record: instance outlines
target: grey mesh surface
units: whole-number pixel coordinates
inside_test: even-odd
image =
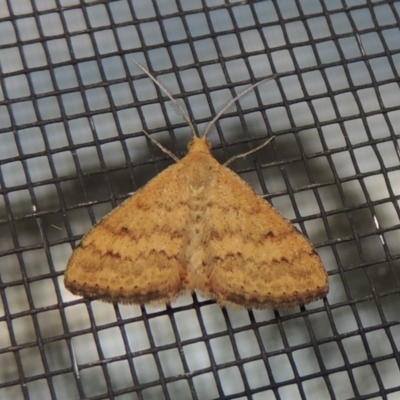
[[[400,169],[399,162],[400,114],[400,1],[288,0],[283,1],[165,0],[96,1],[70,0],[0,0],[0,399],[125,399],[252,399],[257,400],[400,399]],[[173,162],[142,134],[143,128],[180,158],[185,155],[191,131],[150,80],[130,61],[134,59],[144,65],[185,104],[200,133],[222,106],[239,91],[273,73],[279,77],[265,83],[227,112],[210,136],[216,158],[222,162],[275,136],[273,143],[256,154],[234,162],[230,167],[306,234],[318,250],[329,273],[330,291],[326,299],[292,309],[253,311],[220,308],[214,301],[196,295],[180,297],[169,306],[114,306],[97,301],[89,302],[71,294],[63,286],[63,273],[70,254],[84,234],[109,211]]]

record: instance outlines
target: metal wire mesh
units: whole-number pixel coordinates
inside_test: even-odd
[[[398,399],[400,395],[400,314],[399,217],[400,175],[399,158],[400,102],[399,81],[400,59],[399,1],[340,1],[303,0],[244,2],[218,0],[172,1],[1,0],[0,5],[0,53],[2,97],[0,103],[0,399],[12,399],[291,399]],[[74,245],[96,221],[172,162],[142,135],[143,128],[181,158],[191,137],[188,128],[146,77],[131,63],[132,58],[145,65],[185,104],[199,131],[234,93],[274,72],[280,77],[263,85],[223,117],[211,139],[216,157],[222,161],[257,145],[268,136],[276,135],[275,143],[255,155],[234,163],[232,168],[301,228],[316,246],[329,273],[331,289],[327,299],[303,307],[277,311],[250,311],[222,309],[212,301],[196,296],[183,296],[168,307],[111,306],[100,302],[87,302],[66,292],[62,282],[64,268]]]

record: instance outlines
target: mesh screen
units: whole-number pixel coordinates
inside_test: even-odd
[[[327,399],[398,399],[400,395],[400,209],[399,133],[400,129],[400,2],[388,1],[289,0],[252,2],[220,0],[165,1],[0,0],[0,62],[1,66],[0,135],[0,399]],[[216,158],[222,162],[275,136],[271,146],[230,166],[235,171],[305,233],[316,246],[329,273],[330,291],[327,298],[302,307],[279,310],[248,311],[221,308],[212,301],[195,295],[182,296],[169,306],[114,306],[97,301],[89,302],[68,293],[61,281],[68,258],[84,233],[101,217],[173,162],[142,134],[143,129],[180,157],[184,156],[191,131],[145,75],[130,60],[134,59],[149,68],[186,106],[200,133],[225,102],[249,85],[273,73],[279,78],[266,82],[224,116],[210,137]]]

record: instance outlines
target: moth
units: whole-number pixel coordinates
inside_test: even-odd
[[[199,137],[187,112],[163,85],[147,69],[134,62],[154,82],[171,101],[187,122],[193,135],[186,156],[180,160],[160,144],[156,144],[177,162],[162,172],[105,217],[87,233],[73,253],[66,268],[64,279],[65,285],[72,293],[91,299],[97,299],[112,303],[141,304],[152,302],[169,303],[181,293],[197,291],[214,299],[222,306],[232,305],[255,309],[288,307],[305,304],[325,296],[329,290],[327,274],[319,256],[308,240],[284,217],[225,165],[221,165],[212,155],[211,146],[207,139],[209,132],[224,112],[243,96],[262,82],[252,86],[231,100],[210,122],[203,135]]]

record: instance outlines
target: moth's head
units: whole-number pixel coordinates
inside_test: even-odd
[[[189,154],[190,153],[195,153],[193,152],[200,153],[205,153],[209,154],[212,148],[210,142],[208,142],[204,136],[200,138],[196,136],[194,136],[193,140],[189,142],[188,147]]]

